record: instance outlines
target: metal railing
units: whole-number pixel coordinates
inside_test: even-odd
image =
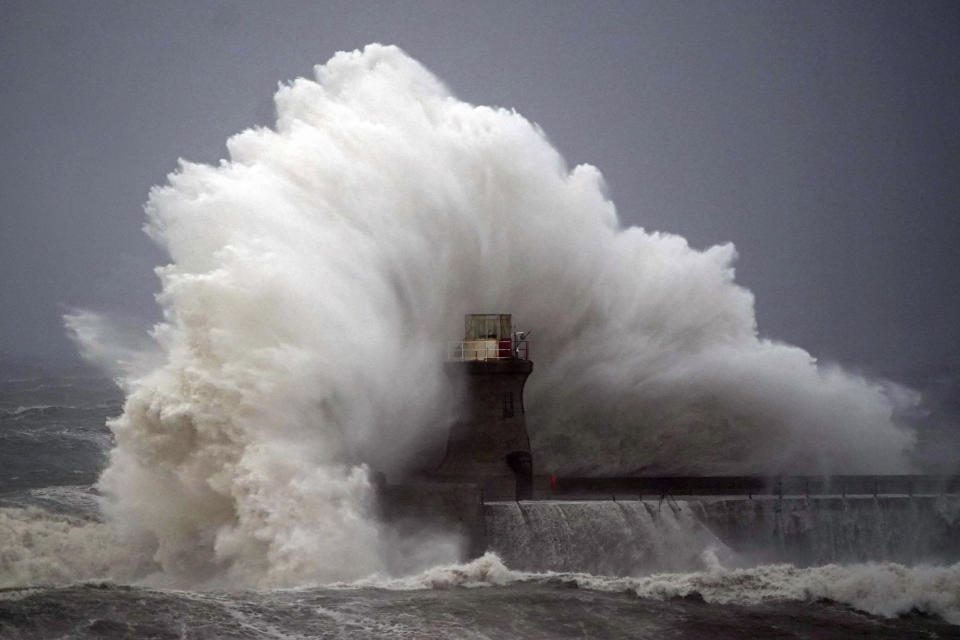
[[[475,360],[479,361],[490,360],[529,360],[529,345],[528,341],[489,340],[485,341],[462,341],[449,344],[447,359],[454,361],[468,361]]]

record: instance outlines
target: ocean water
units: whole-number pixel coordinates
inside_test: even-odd
[[[293,588],[170,588],[145,575],[129,580],[112,579],[110,536],[102,517],[95,479],[107,460],[113,439],[104,421],[121,410],[122,395],[110,380],[80,376],[72,378],[39,377],[4,380],[0,389],[0,638],[499,638],[960,638],[960,566],[919,561],[911,565],[882,561],[810,565],[760,564],[737,566],[738,557],[703,524],[682,512],[660,517],[651,504],[565,504],[494,505],[487,519],[498,554],[490,553],[466,563],[439,566],[404,576],[375,575],[351,583],[307,584]]]
[[[886,619],[857,612],[833,602],[800,603],[773,601],[750,605],[710,605],[691,599],[658,600],[639,598],[631,594],[572,589],[563,583],[546,581],[503,586],[402,591],[375,589],[312,589],[266,592],[175,592],[114,585],[88,585],[39,590],[0,603],[0,622],[5,638],[424,638],[705,638],[957,638],[957,628],[920,616]]]
[[[105,425],[105,417],[119,414],[122,407],[122,393],[110,379],[80,375],[70,377],[26,376],[0,380],[0,488],[6,492],[17,488],[34,489],[63,485],[90,485],[96,480],[112,442],[112,435]]]

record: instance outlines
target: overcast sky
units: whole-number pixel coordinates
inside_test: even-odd
[[[155,317],[153,267],[165,259],[141,232],[146,191],[174,168],[178,157],[212,163],[225,155],[225,138],[251,125],[271,125],[276,83],[307,74],[338,51],[376,42],[399,45],[440,76],[462,100],[513,108],[540,124],[571,165],[587,161],[603,171],[623,223],[682,234],[697,248],[731,240],[738,248],[737,280],[755,293],[760,334],[801,345],[823,359],[888,373],[949,364],[960,356],[960,2],[453,2],[53,2],[0,0],[0,350],[7,357],[67,358],[73,348],[64,337],[60,315],[75,306],[141,318]]]

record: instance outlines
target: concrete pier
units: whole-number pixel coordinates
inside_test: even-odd
[[[483,482],[463,483],[434,482],[385,486],[380,489],[381,515],[388,524],[407,531],[433,531],[461,537],[465,560],[492,548],[511,559],[518,549],[531,556],[552,551],[544,547],[558,544],[557,532],[574,537],[561,544],[586,547],[581,550],[556,550],[551,557],[585,558],[593,555],[594,536],[600,535],[603,526],[609,526],[608,536],[623,536],[628,547],[630,538],[645,535],[678,536],[678,525],[672,524],[668,533],[656,534],[636,530],[643,518],[623,515],[635,512],[656,522],[667,516],[687,529],[700,527],[733,552],[749,555],[759,561],[807,564],[837,561],[889,560],[911,562],[932,558],[954,562],[960,560],[960,477],[956,476],[851,476],[717,477],[553,478],[539,475],[534,482],[533,500],[515,502],[509,481],[492,495]],[[578,542],[574,522],[581,521],[586,528]],[[656,543],[676,546],[681,541],[668,539]],[[504,509],[515,514],[505,520]],[[550,524],[549,518],[564,520]]]
[[[905,564],[951,564],[960,560],[960,496],[858,496],[854,497],[805,497],[777,498],[715,497],[711,500],[680,499],[495,502],[484,505],[486,539],[481,546],[498,554],[510,568],[534,571],[546,570],[584,572],[606,575],[641,575],[657,572],[683,572],[708,570],[718,565],[728,568],[787,563],[800,567],[839,563],[890,562]]]

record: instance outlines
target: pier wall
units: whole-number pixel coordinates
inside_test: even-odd
[[[387,485],[380,487],[380,513],[390,530],[402,535],[438,534],[460,538],[463,560],[493,549],[516,568],[598,571],[695,570],[704,549],[720,550],[726,565],[789,562],[800,566],[838,562],[891,561],[904,563],[960,561],[960,483],[955,476],[891,476],[667,478],[604,478],[560,479],[536,477],[533,500],[517,502],[506,495],[493,495],[479,483],[434,483]],[[613,567],[591,565],[591,558],[620,558]],[[609,553],[596,553],[599,544]]]
[[[511,568],[526,570],[580,571],[608,575],[640,575],[657,572],[682,572],[708,570],[718,564],[727,568],[786,563],[802,567],[834,563],[895,562],[906,564],[950,564],[960,561],[960,496],[887,497],[857,496],[847,497],[673,499],[494,502],[483,505],[486,523],[483,547],[498,553]]]

